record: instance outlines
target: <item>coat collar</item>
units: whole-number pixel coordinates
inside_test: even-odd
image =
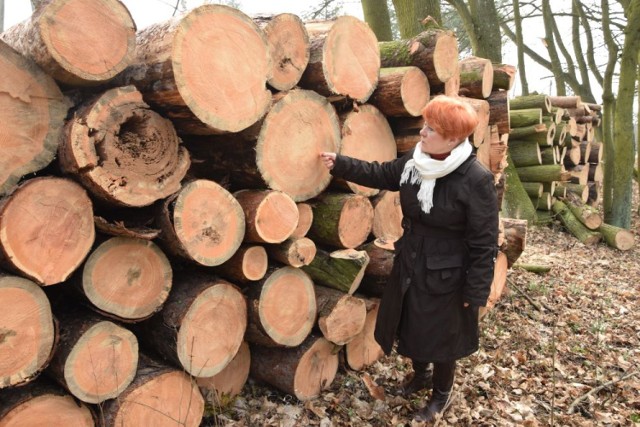
[[[466,173],[476,159],[476,156],[473,152],[469,157],[469,158],[464,161],[454,172],[455,173],[462,174],[462,175],[466,174]]]

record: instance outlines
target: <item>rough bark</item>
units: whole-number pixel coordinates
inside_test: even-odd
[[[345,293],[352,294],[357,290],[363,278],[366,267],[369,262],[369,257],[367,253],[363,251],[357,251],[353,249],[340,250],[329,253],[322,250],[318,249],[313,260],[309,265],[300,268],[309,275],[315,283],[339,290]]]
[[[314,214],[313,222],[308,234],[314,241],[335,247],[344,248],[354,248],[365,242],[372,228],[374,211],[370,201],[365,197],[360,195],[339,193],[326,193],[320,195],[312,206]]]
[[[459,61],[460,87],[459,94],[468,97],[483,99],[488,98],[491,94],[493,86],[493,67],[490,61],[485,58],[469,57]]]
[[[517,73],[517,70],[515,66],[508,64],[493,64],[493,91],[502,90],[507,91],[511,90],[515,81],[515,77]],[[520,70],[521,74],[524,71]]]
[[[487,99],[490,109],[488,125],[498,125],[498,132],[501,134],[508,134],[511,128],[509,112],[510,104],[508,92],[504,90],[494,90]]]
[[[361,3],[365,22],[370,26],[378,41],[389,41],[393,39],[389,9],[386,2],[381,2],[377,0],[363,0]]]

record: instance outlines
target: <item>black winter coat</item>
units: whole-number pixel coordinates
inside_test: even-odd
[[[395,244],[394,266],[383,294],[376,323],[375,338],[388,355],[398,337],[397,353],[422,362],[449,362],[469,355],[477,351],[479,343],[478,324],[478,308],[485,305],[490,292],[497,249],[498,227],[498,207],[493,175],[472,155],[453,172],[436,180],[431,211],[428,215],[422,211],[417,196],[419,185],[407,183],[399,185],[405,163],[413,157],[411,152],[401,158],[380,164],[376,162],[369,163],[338,154],[331,174],[369,187],[400,192],[404,234]],[[469,307],[463,307],[464,302],[469,303]]]

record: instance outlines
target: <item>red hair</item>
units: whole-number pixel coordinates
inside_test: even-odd
[[[473,108],[468,104],[456,98],[440,95],[434,98],[426,105],[422,111],[422,116],[428,126],[447,139],[451,138],[460,142],[469,136],[475,129],[479,122],[477,114]]]

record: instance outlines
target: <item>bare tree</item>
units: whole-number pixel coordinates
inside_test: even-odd
[[[0,32],[4,31],[4,0],[0,0]]]
[[[390,15],[388,6],[386,0],[361,0],[364,18],[376,36],[379,41],[390,41],[393,39]]]

